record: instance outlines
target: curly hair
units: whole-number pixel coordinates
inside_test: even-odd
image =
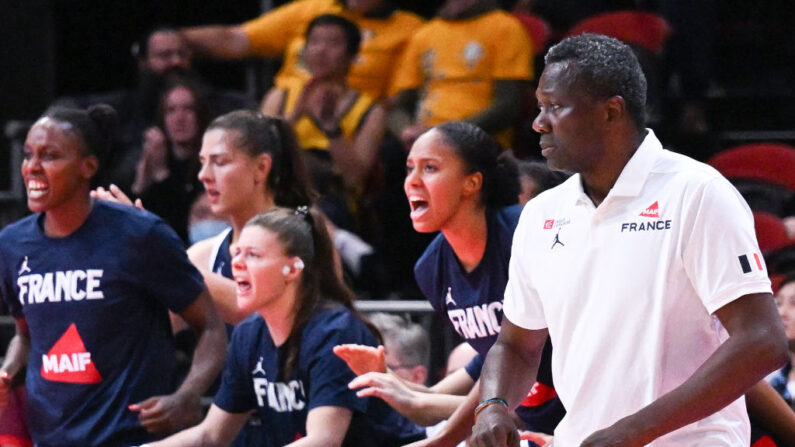
[[[631,47],[614,38],[602,35],[586,33],[568,38],[551,47],[545,57],[545,64],[568,62],[572,86],[580,89],[594,99],[606,99],[618,95],[623,98],[630,116],[638,128],[642,130],[646,122],[646,110],[647,80]]]

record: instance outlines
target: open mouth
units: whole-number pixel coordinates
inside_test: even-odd
[[[240,278],[235,278],[235,281],[237,286],[237,290],[238,294],[244,294],[250,291],[251,289],[251,283],[248,281],[244,279]]]
[[[48,192],[48,188],[46,184],[42,182],[35,180],[29,180],[26,185],[27,193],[29,198],[36,199],[44,196]]]
[[[428,201],[415,197],[410,197],[409,201],[411,212],[411,218],[413,219],[423,214],[427,211],[429,206]]]

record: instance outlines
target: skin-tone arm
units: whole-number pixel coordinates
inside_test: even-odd
[[[282,107],[286,96],[285,90],[276,87],[272,87],[263,98],[260,109],[262,114],[268,116],[281,116]]]
[[[444,393],[426,392],[415,390],[408,386],[409,382],[403,380],[391,373],[384,373],[370,372],[355,378],[348,386],[353,389],[363,388],[356,393],[358,397],[377,397],[382,399],[397,411],[419,425],[424,426],[434,425],[448,418],[458,407],[465,400],[465,396]],[[468,382],[470,390],[474,383],[465,371],[455,372],[455,381]],[[445,379],[450,383],[454,379]],[[460,384],[454,386],[461,388]]]
[[[249,413],[229,413],[213,404],[210,408],[207,415],[201,423],[160,441],[148,444],[152,447],[215,447],[228,446],[234,439],[249,417]]]
[[[523,400],[536,378],[544,345],[548,336],[548,330],[528,330],[512,324],[504,315],[498,339],[490,350],[481,373],[480,395],[471,404],[468,414],[462,417],[472,418],[473,411],[478,401],[498,397],[506,400],[510,408],[515,408]],[[477,417],[470,439],[471,445],[476,447],[495,446],[519,446],[519,437],[516,426],[509,409],[499,404],[485,407]]]
[[[795,445],[795,413],[786,402],[767,382],[763,380],[754,385],[746,394],[746,402],[749,415],[766,431],[787,445]]]
[[[460,369],[430,388],[403,380],[391,371],[387,370],[384,359],[384,346],[374,347],[360,345],[349,344],[336,346],[333,351],[345,361],[358,376],[348,385],[352,389],[363,388],[356,393],[361,397],[376,397],[381,398],[397,411],[416,423],[424,426],[433,425],[449,417],[466,399],[463,395],[473,389],[474,382],[464,368]]]
[[[349,368],[358,376],[363,376],[369,373],[388,373],[401,380],[405,386],[414,391],[425,393],[433,393],[459,395],[465,395],[473,387],[473,381],[463,368],[449,375],[433,386],[429,388],[423,385],[410,382],[401,379],[391,371],[387,369],[385,358],[385,350],[384,346],[375,347],[356,344],[344,344],[333,347],[333,352],[345,361]],[[360,385],[350,387],[355,388],[368,386],[363,378]]]
[[[380,105],[374,105],[368,112],[358,130],[352,138],[343,135],[329,136],[328,150],[334,162],[341,172],[346,185],[351,188],[357,188],[363,181],[375,162],[379,145],[386,129],[386,110]],[[313,79],[305,84],[292,111],[283,117],[293,125],[304,116],[310,116],[324,132],[338,128],[343,117],[338,115],[347,110],[357,96],[343,95],[334,91],[337,86],[330,87],[320,79]],[[283,90],[273,88],[266,95],[262,103],[261,110],[263,114],[279,116],[282,112],[285,95]],[[321,117],[324,106],[334,109],[338,112],[329,118]],[[324,101],[317,98],[332,98]],[[326,96],[322,92],[330,92]]]
[[[407,89],[401,91],[394,96],[391,101],[391,106],[387,120],[387,126],[392,134],[398,136],[406,149],[408,151],[415,140],[426,130],[425,126],[419,123],[415,123],[413,114],[419,97],[417,89]]]
[[[248,315],[239,311],[236,301],[236,285],[234,281],[207,269],[208,260],[213,246],[213,239],[206,239],[195,244],[188,249],[187,253],[190,260],[202,275],[218,312],[224,322],[234,325],[245,319]],[[91,197],[99,199],[134,206],[140,209],[145,209],[140,199],[136,199],[135,203],[115,185],[111,184],[107,190],[101,187],[91,191]],[[185,322],[177,315],[171,313],[172,328],[175,333],[185,328]]]
[[[170,433],[194,424],[200,420],[200,398],[220,372],[225,356],[227,341],[225,329],[209,294],[205,290],[192,304],[179,314],[197,334],[197,342],[190,370],[180,387],[173,394],[164,396],[154,396],[130,406],[130,411],[139,411],[139,422],[151,433]]]
[[[234,439],[248,418],[248,413],[236,414],[228,413],[213,404],[207,416],[200,424],[161,441],[151,443],[150,447],[215,447],[228,446]],[[286,447],[334,447],[341,446],[352,418],[352,412],[345,408],[329,406],[323,406],[312,409],[307,415],[306,428],[307,436],[287,445]]]
[[[238,25],[228,26],[216,25],[187,28],[180,30],[180,34],[194,52],[215,58],[231,60],[246,58],[253,55],[251,44],[242,26]]]
[[[367,114],[364,122],[353,138],[348,138],[342,135],[329,139],[329,145],[328,149],[335,163],[340,170],[347,187],[357,188],[365,179],[366,175],[370,172],[377,155],[380,143],[385,131],[386,112],[383,107],[376,105]]]
[[[352,411],[341,407],[327,406],[322,406],[311,409],[307,415],[306,428],[307,436],[287,445],[286,447],[336,447],[341,446],[344,439],[352,418]]]
[[[581,446],[601,446],[605,445],[642,446],[663,435],[714,413],[738,398],[761,380],[767,374],[787,362],[787,349],[783,326],[771,294],[751,294],[741,297],[714,312],[730,335],[729,339],[724,343],[681,385],[637,412],[618,421],[608,428],[598,431],[585,440]]]
[[[206,285],[221,318],[224,322],[235,325],[247,317],[249,315],[240,311],[237,305],[236,294],[236,284],[233,280],[211,271],[207,268],[210,256],[214,243],[214,239],[210,238],[196,243],[186,251],[190,260],[203,276]]]
[[[494,93],[492,101],[486,109],[465,120],[479,126],[487,132],[492,133],[505,128],[517,122],[521,110],[522,102],[524,97],[523,90],[528,84],[526,81],[510,80],[497,80],[494,85]]]
[[[15,335],[9,343],[0,372],[0,414],[4,411],[8,403],[8,395],[11,384],[22,369],[27,363],[30,351],[30,336],[27,324],[25,320],[21,318],[16,320],[16,331]]]
[[[163,131],[157,126],[152,126],[144,132],[141,158],[136,167],[136,174],[135,179],[131,188],[134,193],[139,195],[146,191],[152,184],[162,182],[170,175],[170,171],[168,167],[168,155],[167,138]]]

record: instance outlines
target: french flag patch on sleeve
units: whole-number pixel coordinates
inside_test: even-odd
[[[764,270],[761,257],[758,253],[749,253],[738,256],[740,266],[744,274],[750,273],[756,270],[758,271],[762,271]]]

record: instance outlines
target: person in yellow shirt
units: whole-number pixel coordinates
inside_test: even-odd
[[[341,173],[347,188],[358,189],[375,162],[379,145],[385,129],[385,110],[372,97],[351,87],[346,80],[346,76],[358,51],[361,38],[359,30],[354,23],[338,15],[324,14],[313,19],[307,27],[305,54],[307,65],[313,77],[309,80],[291,79],[285,88],[273,87],[267,94],[262,106],[263,114],[283,117],[293,126],[301,146],[310,152],[310,157],[318,158],[320,162],[331,162],[335,170]]]
[[[263,114],[282,117],[293,126],[300,144],[306,151],[306,159],[315,187],[321,194],[320,206],[336,225],[356,229],[357,204],[368,180],[372,180],[380,143],[384,133],[386,112],[372,97],[351,87],[345,79],[360,46],[361,34],[354,23],[339,15],[325,14],[314,18],[307,27],[304,53],[308,69],[313,77],[309,80],[291,79],[285,88],[273,87],[264,100],[262,108]]]
[[[291,79],[310,79],[302,55],[306,27],[311,20],[322,14],[335,14],[342,15],[356,24],[362,32],[362,43],[360,52],[353,64],[348,79],[351,86],[377,99],[383,99],[387,94],[395,67],[408,39],[422,24],[422,20],[414,14],[398,10],[387,0],[297,0],[279,7],[243,24],[225,26],[221,25],[202,26],[183,29],[181,33],[192,49],[201,54],[224,59],[239,59],[256,56],[265,57],[284,56],[282,68],[275,78],[276,86],[285,88]]]
[[[533,75],[531,43],[520,23],[508,13],[498,10],[496,0],[446,0],[436,17],[417,31],[407,45],[391,89],[397,108],[390,121],[390,128],[409,148],[417,137],[430,127],[446,121],[463,120],[472,122],[498,138],[503,145],[509,144],[510,128],[519,117],[524,89]]]

